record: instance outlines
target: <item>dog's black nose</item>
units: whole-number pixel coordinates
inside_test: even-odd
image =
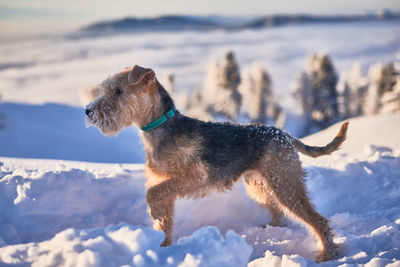
[[[93,113],[92,110],[88,109],[85,110],[86,115],[90,117]]]

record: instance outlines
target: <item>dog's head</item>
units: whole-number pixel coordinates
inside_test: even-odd
[[[153,119],[153,113],[156,112],[156,107],[160,102],[160,96],[157,92],[159,88],[159,84],[156,79],[155,74],[152,70],[135,65],[133,68],[127,68],[123,71],[118,73],[102,82],[99,86],[99,97],[89,104],[87,106],[85,111],[87,116],[86,120],[88,125],[92,125],[98,127],[103,134],[111,136],[116,135],[122,128],[131,126],[133,124],[140,126],[144,125]]]

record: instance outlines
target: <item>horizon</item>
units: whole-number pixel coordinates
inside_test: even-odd
[[[33,35],[38,34],[71,31],[96,22],[115,20],[128,17],[153,17],[174,15],[183,16],[214,16],[248,18],[271,15],[292,15],[296,14],[317,15],[349,15],[376,14],[386,9],[395,12],[400,12],[400,3],[396,0],[369,1],[354,0],[350,2],[342,0],[327,4],[317,0],[305,0],[300,3],[294,0],[285,0],[278,3],[260,0],[240,1],[233,2],[226,0],[213,1],[212,5],[208,2],[202,1],[189,3],[184,0],[156,0],[149,2],[143,2],[123,0],[118,0],[111,2],[105,0],[99,1],[90,0],[84,1],[73,0],[67,1],[31,0],[0,0],[0,32],[4,35],[10,36],[17,35]]]

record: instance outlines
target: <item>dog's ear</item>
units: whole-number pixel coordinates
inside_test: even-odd
[[[155,82],[155,80],[156,80],[154,71],[150,69],[141,67],[137,65],[135,65],[129,74],[128,79],[129,84],[133,85],[135,84],[144,83],[148,84],[147,83]]]

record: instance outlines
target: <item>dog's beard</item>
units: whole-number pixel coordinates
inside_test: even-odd
[[[111,136],[115,136],[122,128],[117,126],[121,124],[116,121],[118,114],[112,107],[112,103],[104,102],[108,100],[99,98],[88,105],[87,109],[91,110],[90,116],[86,116],[85,125],[87,128],[91,126],[97,127],[104,135]],[[100,101],[102,102],[100,106]]]
[[[103,121],[105,120],[99,121],[98,120],[88,117],[86,117],[86,119],[85,124],[88,129],[91,126],[93,126],[99,129],[102,133],[103,134],[107,136],[113,136],[117,135],[120,130],[120,128],[116,127],[114,122],[112,121]]]

